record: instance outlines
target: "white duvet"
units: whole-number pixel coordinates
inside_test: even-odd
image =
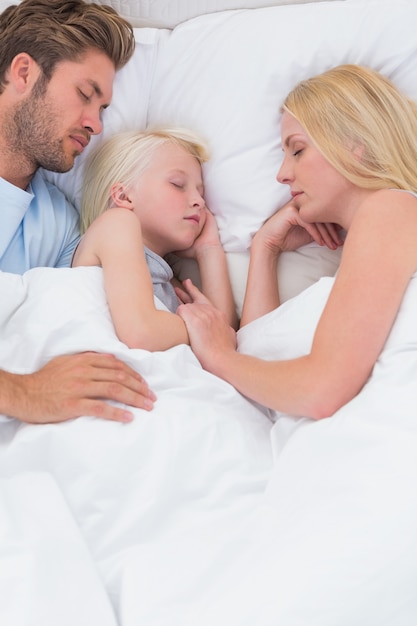
[[[87,417],[56,425],[26,426],[4,416],[0,424],[0,623],[9,626],[160,626],[413,626],[417,625],[417,278],[413,279],[390,337],[365,389],[333,418],[316,422],[279,415],[275,422],[226,383],[203,371],[187,345],[159,353],[130,350],[116,339],[106,303],[99,268],[35,269],[21,276],[0,273],[0,367],[22,373],[34,370],[55,355],[84,350],[111,351],[139,369],[159,397],[152,413],[136,410],[134,422],[125,426]],[[333,279],[323,280],[239,333],[240,349],[269,358],[295,356],[307,350]]]

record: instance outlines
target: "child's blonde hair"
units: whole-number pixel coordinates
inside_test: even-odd
[[[128,187],[134,183],[149,166],[156,150],[167,143],[180,146],[198,160],[200,164],[208,160],[209,156],[208,148],[203,139],[190,130],[182,128],[155,128],[142,131],[128,131],[117,133],[101,144],[88,160],[84,175],[81,204],[81,233],[84,233],[93,221],[111,206],[111,188],[116,181]]]

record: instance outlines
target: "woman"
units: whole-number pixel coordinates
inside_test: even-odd
[[[313,240],[333,248],[343,243],[343,252],[337,276],[317,325],[311,345],[302,356],[285,360],[267,361],[237,352],[235,335],[221,316],[192,285],[188,284],[190,298],[195,302],[182,305],[179,311],[187,326],[193,349],[205,368],[228,381],[248,397],[268,407],[287,414],[318,419],[330,416],[357,395],[367,380],[390,332],[409,282],[417,267],[417,106],[381,75],[363,66],[344,65],[299,83],[283,103],[281,129],[284,159],[277,176],[280,183],[289,185],[293,200],[266,222],[253,239],[247,287],[241,322],[242,326],[271,311],[280,305],[276,277],[277,261],[282,251],[294,249]],[[346,240],[341,242],[339,226],[347,232]]]

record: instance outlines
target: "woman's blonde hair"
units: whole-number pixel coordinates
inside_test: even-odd
[[[116,181],[127,187],[132,185],[150,165],[155,152],[158,148],[166,144],[172,144],[181,147],[198,160],[200,164],[208,160],[209,156],[208,148],[203,139],[190,130],[182,128],[155,128],[142,131],[131,131],[119,132],[101,144],[88,160],[84,174],[81,204],[81,232],[84,233],[92,222],[111,206],[111,188]]]
[[[291,113],[303,127],[316,146],[330,163],[351,182],[360,187],[371,189],[392,188],[405,189],[417,192],[417,103],[400,92],[392,82],[376,71],[357,65],[341,65],[298,84],[289,94],[283,103],[282,110]]]

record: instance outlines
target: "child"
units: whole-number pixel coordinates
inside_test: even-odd
[[[225,255],[220,240],[215,219],[205,205],[201,166],[208,158],[207,148],[197,136],[185,129],[156,129],[143,132],[133,131],[118,133],[102,144],[89,161],[84,177],[81,212],[81,229],[84,234],[74,255],[72,266],[102,266],[106,293],[115,329],[119,339],[130,347],[151,350],[163,350],[182,343],[190,343],[184,321],[175,313],[179,302],[172,283],[173,273],[164,258],[170,252],[196,259],[199,268],[202,290],[211,302],[223,312],[231,325],[236,326],[236,314]],[[154,294],[166,306],[162,309],[155,305]]]

